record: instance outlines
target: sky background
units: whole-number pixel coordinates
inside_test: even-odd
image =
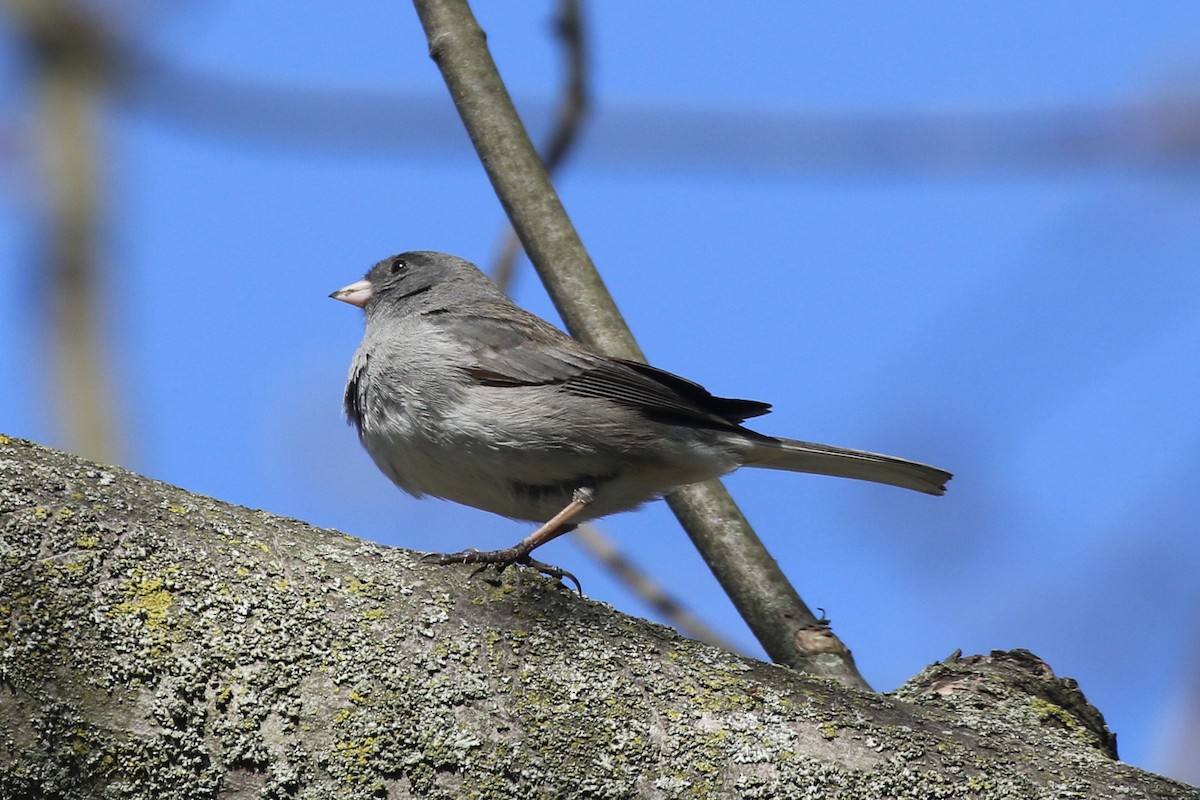
[[[1197,782],[1200,745],[1183,734],[1200,698],[1200,403],[1200,197],[1191,102],[1200,96],[1200,3],[642,3],[607,0],[587,7],[593,109],[578,150],[557,180],[564,203],[651,363],[701,382],[717,394],[771,401],[776,410],[751,426],[769,433],[885,452],[938,465],[957,474],[943,499],[852,481],[745,469],[727,484],[808,604],[824,608],[870,683],[887,691],[949,653],[1026,647],[1078,683],[1117,733],[1124,760]],[[396,546],[438,551],[509,546],[530,527],[435,500],[411,500],[378,474],[340,414],[341,387],[363,325],[358,311],[326,298],[384,256],[409,249],[447,250],[487,266],[500,239],[503,214],[456,119],[412,8],[401,2],[282,2],[93,3],[118,32],[154,56],[160,67],[121,87],[105,108],[104,310],[126,467],[189,489]],[[69,448],[45,391],[53,385],[40,260],[45,251],[32,96],[13,28],[0,18],[0,432]],[[663,503],[602,522],[616,543],[696,612],[753,655],[761,653]],[[502,73],[540,141],[561,76],[548,2],[474,4]],[[566,537],[539,552],[579,576],[587,595],[636,616],[650,613]],[[558,320],[526,263],[513,291],[525,308]]]

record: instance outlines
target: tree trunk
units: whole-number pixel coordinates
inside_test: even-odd
[[[1117,762],[1112,736],[1075,686],[1023,651],[947,661],[925,671],[892,696],[879,696],[723,652],[562,590],[542,577],[511,569],[499,579],[470,578],[471,568],[422,566],[413,554],[222,502],[0,435],[0,612],[7,621],[0,660],[0,797],[312,798],[807,797],[1199,798],[1199,791]]]

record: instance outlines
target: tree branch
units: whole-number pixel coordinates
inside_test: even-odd
[[[586,39],[579,0],[561,0],[554,27],[559,39],[565,64],[565,77],[552,132],[540,153],[546,171],[551,177],[557,172],[576,141],[587,109]],[[573,533],[574,540],[617,581],[658,613],[659,618],[689,636],[736,652],[737,648],[669,595],[662,587],[621,553],[604,530],[587,523]],[[520,250],[520,242],[511,224],[505,223],[502,235],[502,242],[490,272],[492,278],[502,290],[510,294]]]
[[[1115,761],[1111,735],[1076,686],[1024,651],[946,661],[932,666],[892,696],[879,696],[714,649],[563,590],[525,571],[496,582],[470,577],[472,569],[423,566],[414,554],[225,503],[19,440],[0,436],[0,606],[5,624],[0,657],[0,797],[284,798],[637,797],[983,797],[1200,798],[1196,790]]]
[[[431,55],[441,72],[496,193],[570,333],[610,355],[645,360],[571,223],[511,101],[487,49],[485,39],[465,0],[415,0],[414,4],[428,38]],[[865,688],[848,649],[809,610],[778,567],[719,480],[679,488],[666,498],[715,576],[772,660]]]

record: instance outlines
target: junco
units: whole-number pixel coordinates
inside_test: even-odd
[[[874,481],[941,496],[952,474],[933,467],[885,455],[763,435],[742,426],[743,421],[769,412],[769,403],[714,396],[696,383],[644,364],[604,356],[515,305],[490,279],[468,261],[442,252],[407,252],[376,263],[364,278],[329,295],[365,310],[366,332],[350,366],[343,409],[375,463],[399,488],[414,496],[432,495],[502,515],[544,524],[512,548],[430,556],[435,562],[530,566],[554,577],[573,577],[563,570],[530,558],[531,551],[583,521],[634,508],[681,485],[713,478],[745,466],[821,474]]]

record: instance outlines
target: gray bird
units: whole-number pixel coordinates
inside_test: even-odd
[[[746,466],[855,478],[941,495],[951,474],[941,469],[885,455],[763,435],[742,426],[746,419],[769,413],[769,403],[714,396],[696,383],[644,364],[602,355],[517,306],[476,266],[453,255],[425,251],[403,253],[376,263],[362,279],[329,295],[366,311],[365,335],[353,358],[344,395],[344,410],[377,467],[405,492],[417,497],[431,495],[513,518],[543,523],[535,532],[509,549],[430,555],[437,564],[525,565],[557,578],[575,578],[562,569],[531,559],[532,550],[586,520],[632,509],[679,486],[716,477]]]

